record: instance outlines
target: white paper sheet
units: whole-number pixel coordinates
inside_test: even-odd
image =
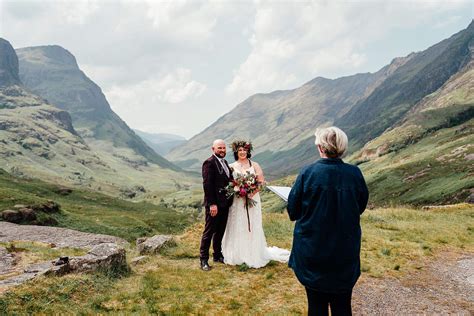
[[[288,201],[288,197],[291,190],[291,187],[275,186],[267,186],[267,188],[276,194],[285,201],[287,202]]]

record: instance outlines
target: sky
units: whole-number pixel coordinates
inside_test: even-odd
[[[474,17],[474,5],[472,1],[457,0],[435,1],[418,0],[344,1],[219,1],[83,0],[14,0],[0,0],[0,37],[5,38],[16,48],[44,45],[60,45],[71,52],[86,75],[100,86],[112,108],[130,127],[151,133],[171,133],[189,138],[198,133],[253,94],[296,88],[318,76],[332,79],[357,73],[374,72],[386,65],[394,58],[425,49],[467,27]]]

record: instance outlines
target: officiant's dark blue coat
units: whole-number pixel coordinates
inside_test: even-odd
[[[368,190],[362,174],[358,167],[344,163],[340,158],[324,158],[302,169],[288,197],[288,213],[291,220],[296,221],[292,251],[289,261],[289,265],[294,271],[299,281],[305,286],[318,291],[330,293],[342,293],[352,289],[360,275],[360,254],[361,238],[360,215],[365,210],[368,200]]]

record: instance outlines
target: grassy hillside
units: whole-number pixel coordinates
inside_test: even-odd
[[[401,204],[453,203],[463,201],[473,195],[474,181],[474,145],[474,62],[472,61],[458,73],[452,77],[437,91],[421,100],[396,126],[369,142],[349,159],[360,164],[371,190],[371,199],[379,204]]]
[[[306,313],[306,300],[304,290],[286,264],[272,262],[267,267],[260,269],[249,269],[244,266],[231,266],[217,265],[208,274],[198,269],[198,245],[203,226],[199,223],[191,227],[179,237],[176,247],[167,249],[160,255],[151,257],[146,261],[132,267],[132,273],[116,280],[100,274],[84,274],[41,278],[16,288],[0,297],[0,313],[24,313],[131,314],[266,314],[297,315]],[[452,250],[472,253],[474,249],[474,207],[467,205],[458,206],[428,211],[404,208],[367,210],[362,217],[363,234],[362,245],[362,279],[369,277],[387,277],[400,278],[414,271],[423,270],[427,262],[441,251]],[[288,219],[286,214],[265,213],[263,220],[268,244],[287,248],[291,246],[293,225]],[[129,258],[136,254],[133,250],[128,250]]]
[[[13,177],[0,168],[0,210],[10,209],[17,204],[24,204],[28,205],[44,203],[48,200],[53,200],[60,204],[62,212],[49,215],[57,221],[59,226],[75,229],[81,231],[114,235],[133,241],[138,237],[160,233],[172,233],[181,231],[195,220],[200,207],[196,207],[196,203],[183,203],[179,205],[164,204],[156,205],[144,202],[136,203],[130,202],[117,198],[90,191],[75,189],[68,195],[61,194],[60,187],[37,180],[30,180]]]
[[[19,85],[0,89],[0,158],[0,167],[15,175],[38,178],[49,182],[91,189],[114,195],[119,195],[121,190],[136,186],[143,186],[147,191],[156,192],[175,190],[178,183],[182,186],[197,186],[199,182],[194,175],[173,171],[149,162],[146,158],[138,154],[132,149],[124,147],[116,147],[110,142],[91,139],[86,143],[73,128],[69,114],[50,105],[40,98],[28,92]]]
[[[464,201],[472,194],[471,190],[474,186],[473,168],[474,142],[474,118],[466,123],[452,128],[440,130],[414,144],[371,160],[360,165],[368,182],[372,201],[380,205],[401,204],[433,204],[452,203]]]

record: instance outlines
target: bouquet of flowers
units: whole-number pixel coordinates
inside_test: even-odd
[[[234,177],[233,181],[228,184],[225,189],[228,197],[234,196],[238,198],[245,198],[245,205],[247,213],[249,233],[250,231],[250,223],[248,210],[249,206],[255,206],[256,201],[251,198],[256,192],[262,190],[263,184],[259,182],[256,175],[248,171],[244,174],[238,174]]]

